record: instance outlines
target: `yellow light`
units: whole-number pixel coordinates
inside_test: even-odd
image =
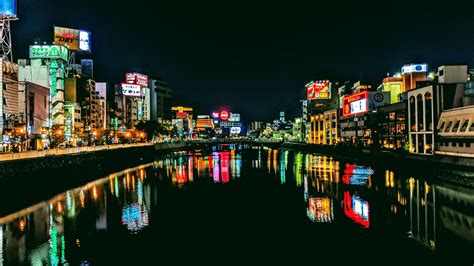
[[[92,195],[94,200],[97,200],[98,198],[98,194],[97,189],[94,185],[92,193],[93,191],[93,194]]]
[[[24,230],[26,226],[26,222],[24,220],[20,220],[19,225],[20,232],[21,231],[25,231]]]

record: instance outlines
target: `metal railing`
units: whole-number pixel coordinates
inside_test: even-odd
[[[38,151],[13,152],[5,153],[0,153],[0,161],[6,161],[22,159],[33,158],[37,158],[41,157],[62,155],[73,154],[88,152],[92,152],[104,150],[109,150],[126,148],[135,147],[150,146],[155,145],[152,143],[136,143],[132,144],[118,144],[108,145],[90,146],[80,147],[62,148],[50,149]]]

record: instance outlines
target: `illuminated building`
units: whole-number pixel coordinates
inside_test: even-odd
[[[0,102],[0,137],[6,136],[6,139],[8,135],[4,131],[8,130],[10,131],[14,130],[15,124],[19,124],[18,115],[18,65],[4,60],[0,59],[0,88],[1,86],[0,98],[3,102]],[[0,141],[4,142],[2,138]],[[5,142],[6,144],[10,142]]]
[[[196,130],[199,131],[203,131],[208,130],[213,128],[213,124],[211,119],[209,115],[198,115],[196,121]]]
[[[178,134],[181,136],[191,137],[193,132],[193,108],[189,107],[177,106],[173,106],[175,107],[171,107],[171,111],[173,111],[173,115],[172,124],[177,127],[178,131]]]
[[[49,101],[50,115],[49,128],[53,125],[64,125],[64,118],[65,82],[66,65],[68,61],[68,50],[65,46],[51,45],[32,45],[29,47],[30,53],[30,60],[23,59],[19,59],[19,82],[28,82],[35,83],[44,87],[50,88],[50,97]]]
[[[349,144],[360,147],[366,147],[371,146],[375,143],[377,146],[378,140],[373,138],[379,137],[374,132],[377,127],[377,118],[376,109],[380,106],[387,105],[390,100],[390,92],[369,91],[372,87],[369,85],[362,85],[360,81],[355,83],[352,90],[353,94],[345,95],[342,99],[342,115],[340,120],[341,134],[342,141]]]
[[[426,81],[427,79],[427,73],[428,69],[426,64],[408,64],[403,66],[401,70],[403,86],[402,90],[404,91],[408,91],[416,88],[417,86],[417,82],[420,81]]]
[[[103,129],[107,129],[110,124],[110,116],[108,115],[108,111],[109,109],[107,97],[108,83],[104,82],[96,82],[96,90],[100,108],[99,110],[99,114],[100,120],[102,124],[101,128]]]
[[[435,150],[435,143],[438,134],[441,130],[445,136],[450,135],[445,133],[450,133],[455,126],[458,132],[464,125],[459,123],[453,119],[458,115],[450,116],[450,119],[437,122],[443,111],[455,108],[460,108],[466,105],[472,105],[472,100],[464,95],[467,79],[467,65],[453,65],[451,66],[440,66],[435,80],[419,83],[419,87],[407,92],[408,102],[408,131],[410,148],[410,152],[420,154],[433,154]],[[460,112],[458,122],[463,118]],[[466,120],[467,119],[463,119],[463,124]]]
[[[66,102],[65,105],[65,129],[66,141],[74,141],[76,136],[76,132],[80,132],[80,131],[83,127],[83,125],[81,117],[81,108],[79,104],[74,102]]]
[[[407,104],[406,100],[401,102],[397,103],[379,107],[377,110],[378,132],[379,144],[382,149],[404,149],[407,142],[407,121],[406,114]]]
[[[222,110],[221,112],[214,112],[211,114],[213,123],[214,124],[215,132],[219,135],[225,136],[229,136],[234,135],[232,136],[240,135],[243,131],[243,126],[241,120],[240,113],[230,112],[226,110]]]
[[[311,82],[306,85],[308,113],[309,113],[309,129],[307,132],[307,141],[312,144],[333,145],[339,142],[339,126],[338,122],[339,96],[337,87],[338,83],[332,84],[330,81],[325,80],[321,81]]]
[[[392,104],[396,103],[400,101],[400,94],[404,92],[403,78],[393,77],[386,77],[388,78],[384,78],[382,83],[379,87],[379,91],[389,92],[390,94],[390,104]]]

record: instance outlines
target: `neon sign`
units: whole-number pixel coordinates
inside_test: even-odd
[[[221,120],[225,120],[224,121],[229,119],[229,113],[226,111],[222,111],[220,114],[220,115]]]
[[[343,116],[349,116],[358,114],[365,113],[368,111],[368,91],[363,91],[358,93],[343,97],[342,102],[343,112]]]

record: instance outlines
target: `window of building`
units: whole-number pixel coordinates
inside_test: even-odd
[[[426,92],[424,96],[425,100],[425,116],[426,126],[428,131],[432,131],[433,130],[432,111],[432,96],[430,92]]]
[[[472,121],[470,126],[469,129],[470,132],[474,132],[474,121]]]
[[[467,147],[465,148],[470,148],[471,146],[471,142],[470,141],[466,141],[465,146]]]
[[[4,96],[3,99],[3,106],[8,106],[7,100]]]
[[[3,87],[2,85],[3,89],[3,90],[7,90],[7,86],[6,83],[3,83]]]
[[[417,125],[418,131],[424,131],[424,112],[423,101],[423,97],[420,93],[419,95],[418,93],[416,102],[417,106],[417,115],[418,123]]]
[[[451,128],[452,124],[452,121],[449,121],[445,129],[444,128],[444,132],[449,132]]]
[[[47,106],[47,98],[48,97],[44,96],[44,108],[48,107]]]
[[[466,131],[469,120],[464,120],[464,121],[460,129],[460,132],[464,132]]]
[[[394,121],[396,119],[395,116],[396,118],[395,112],[391,112],[390,111],[389,116],[390,121]]]
[[[452,132],[457,132],[458,129],[460,124],[460,120],[457,120],[452,130]]]
[[[416,131],[416,122],[415,105],[415,98],[416,97],[412,96],[410,98],[409,108],[410,106],[410,127],[411,131]]]

